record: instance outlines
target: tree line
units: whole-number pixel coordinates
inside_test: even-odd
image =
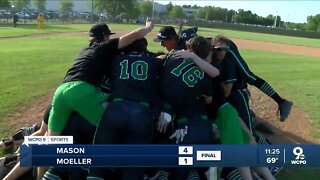
[[[117,18],[136,19],[142,17],[144,18],[149,17],[158,17],[180,19],[184,18],[193,19],[199,19],[209,21],[232,23],[236,23],[277,27],[283,27],[293,29],[307,30],[320,32],[320,14],[313,16],[307,16],[307,23],[295,23],[282,21],[280,16],[275,16],[271,14],[266,17],[263,17],[251,12],[250,9],[246,11],[242,9],[236,11],[218,7],[210,6],[201,7],[196,5],[185,5],[181,6],[173,5],[171,2],[165,6],[167,7],[165,12],[159,12],[153,11],[153,1],[145,0],[128,0],[124,1],[112,0],[88,0],[88,7],[92,8],[94,12],[99,14],[105,12],[110,16],[111,20]],[[18,10],[29,7],[32,2],[39,11],[44,11],[46,8],[46,0],[0,0],[0,8],[9,8],[13,6]],[[60,11],[63,13],[67,13],[72,12],[73,6],[72,0],[60,0]],[[190,16],[188,16],[184,13],[183,8],[191,8],[196,9],[195,13]]]

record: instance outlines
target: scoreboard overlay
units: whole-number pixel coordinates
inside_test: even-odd
[[[256,167],[320,167],[320,145],[227,145],[81,145],[69,144],[31,145],[21,144],[21,156],[20,160],[21,166],[27,167],[36,166],[75,167],[87,166],[104,167],[230,167],[234,166],[239,167],[246,167],[244,166]]]

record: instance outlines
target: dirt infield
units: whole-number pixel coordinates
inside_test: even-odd
[[[312,47],[301,46],[285,44],[282,44],[270,42],[265,42],[249,40],[237,39],[233,39],[237,45],[243,49],[248,49],[264,51],[270,52],[283,53],[291,54],[296,55],[302,55],[307,56],[320,57],[320,48]]]
[[[300,55],[316,57],[320,57],[320,48],[312,47],[300,46],[296,45],[284,44],[269,42],[257,41],[232,38],[241,50],[242,49],[249,49],[270,52],[284,53],[296,55]],[[0,39],[25,38],[36,37],[58,36],[56,35],[74,35],[87,37],[89,33],[85,32],[60,32],[58,33],[49,33],[37,34],[25,35],[9,37],[0,37]],[[153,32],[149,34],[146,36],[151,39],[156,36],[156,32]],[[116,34],[111,37],[120,37],[120,36],[125,34],[125,32],[117,32]]]
[[[261,122],[272,129],[273,134],[264,133],[270,141],[275,144],[309,144],[317,142],[312,135],[312,128],[311,124],[310,119],[307,115],[300,110],[294,106],[292,110],[288,119],[284,122],[280,122],[278,118],[278,105],[270,98],[264,94],[258,89],[254,87],[249,87],[252,97],[250,104],[250,106],[254,111]]]
[[[275,102],[259,91],[255,88],[250,88],[253,98],[251,104],[259,119],[264,123],[271,128],[274,133],[266,136],[274,143],[279,144],[316,143],[317,141],[313,137],[311,132],[312,128],[309,117],[305,113],[294,107],[289,118],[283,123],[279,122],[276,116],[277,110],[277,106]],[[39,121],[41,121],[43,113],[46,108],[51,101],[54,90],[52,90],[47,95],[42,97],[35,103],[27,107],[23,107],[20,111],[15,114],[9,116],[6,121],[13,132],[23,126]],[[278,52],[299,55],[303,55],[316,57],[320,57],[320,48],[307,47],[291,45],[273,43],[248,40],[233,39],[241,48],[273,52]],[[87,36],[87,34],[83,32],[73,32],[71,33],[54,33],[51,35],[64,34],[69,34],[83,36]],[[29,36],[27,37],[34,37],[47,36],[52,34],[38,34]],[[154,37],[155,33],[149,35],[149,38]],[[10,37],[13,38],[24,38],[28,36],[23,36],[21,37]],[[123,34],[121,33],[117,33],[117,37]]]

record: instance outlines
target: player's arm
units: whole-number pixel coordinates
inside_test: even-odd
[[[253,137],[252,133],[247,126],[241,117],[239,117],[240,123],[242,128],[246,133],[249,137],[250,139],[250,144],[256,144],[255,138]]]
[[[225,97],[227,97],[230,95],[235,82],[239,79],[237,79],[236,68],[235,64],[231,59],[225,58],[221,63],[222,67],[221,74],[220,73],[222,83],[220,84],[222,85]]]
[[[147,34],[152,31],[153,27],[153,23],[151,21],[147,21],[146,23],[146,27],[142,28],[139,28],[129,33],[124,35],[119,38],[118,49],[125,47],[130,44],[134,41],[142,38]]]
[[[225,97],[228,97],[231,93],[233,87],[233,83],[226,83],[225,82],[221,83],[221,84],[223,88]]]
[[[219,70],[213,66],[208,62],[202,59],[194,53],[187,50],[181,50],[176,52],[175,51],[174,55],[176,58],[191,59],[200,69],[206,73],[211,77],[214,78],[218,76],[219,74]]]
[[[169,104],[164,102],[159,98],[155,98],[153,110],[155,114],[155,118],[157,118],[157,124],[156,122],[157,129],[160,133],[164,133],[166,132],[169,125],[173,119],[174,115],[174,112],[172,106]]]

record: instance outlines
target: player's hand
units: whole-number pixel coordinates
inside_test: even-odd
[[[169,124],[166,120],[159,119],[158,123],[157,124],[157,130],[161,133],[165,133],[167,130],[167,128]]]
[[[187,136],[188,126],[184,126],[186,127],[183,129],[178,129],[168,138],[173,139],[175,138],[176,140],[176,144],[178,144],[183,141],[183,140],[185,136],[186,134]]]
[[[150,30],[148,31],[151,32],[154,26],[153,22],[149,19],[147,19],[146,22],[146,28]]]
[[[163,60],[166,58],[166,55],[159,55],[155,58]]]
[[[187,50],[181,50],[174,52],[173,56],[177,59],[182,59],[180,58],[185,59],[190,59],[192,60],[194,58],[195,54]]]
[[[257,143],[254,137],[255,136],[250,136],[250,142],[248,142],[252,145],[256,145]]]
[[[201,95],[205,98],[204,99],[206,104],[211,104],[212,102],[212,96]]]
[[[157,128],[160,133],[165,133],[167,130],[168,126],[172,119],[171,115],[167,113],[163,112],[162,111],[159,117],[159,120],[157,124]]]

